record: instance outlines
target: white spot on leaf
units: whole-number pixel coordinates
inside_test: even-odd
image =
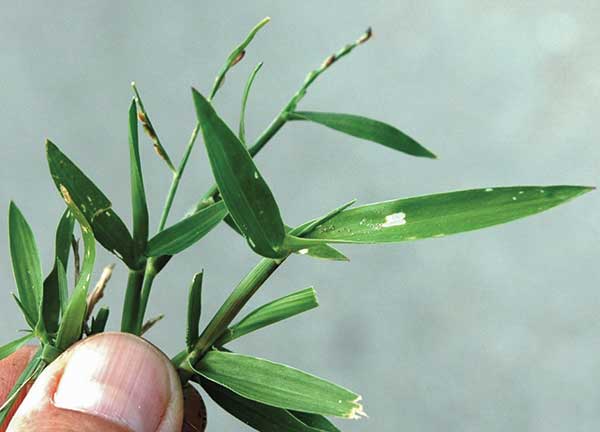
[[[308,253],[308,249],[304,248],[306,249],[302,249],[298,251],[299,254],[304,255]]]
[[[403,212],[400,212],[392,214],[386,216],[385,221],[381,226],[385,228],[389,227],[400,226],[406,224],[406,214]]]
[[[485,192],[492,192],[493,190],[493,188],[487,188],[486,187]]]

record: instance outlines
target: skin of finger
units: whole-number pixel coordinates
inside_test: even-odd
[[[26,346],[21,348],[17,351],[4,359],[0,360],[0,404],[4,402],[19,377],[35,353],[37,348],[33,346]],[[10,421],[24,397],[28,388],[19,397],[11,409],[4,423],[0,428],[0,432],[5,432]]]
[[[103,333],[84,340],[73,346],[48,366],[33,385],[11,422],[7,432],[23,432],[28,431],[49,432],[90,432],[94,431],[117,432],[131,432],[129,429],[105,419],[85,413],[58,408],[54,405],[53,396],[56,391],[66,365],[74,351],[83,344],[94,343],[94,339],[104,337],[132,338],[131,343],[139,343],[140,339],[135,336],[121,333]],[[171,389],[171,397],[157,430],[147,432],[180,432],[183,414],[183,401],[182,392],[178,377],[168,358],[161,353],[164,359]],[[149,348],[158,352],[157,348],[147,342],[143,341]]]

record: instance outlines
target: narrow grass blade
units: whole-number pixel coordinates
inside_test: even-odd
[[[305,424],[309,426],[317,429],[324,432],[341,432],[336,426],[323,416],[315,414],[312,414],[295,411],[290,411],[291,414]]]
[[[217,346],[224,345],[242,336],[312,309],[319,306],[315,290],[311,287],[306,289],[293,293],[262,306],[252,312],[237,323],[229,328],[225,335],[216,342]]]
[[[110,311],[108,307],[101,307],[98,311],[95,317],[92,317],[91,330],[91,334],[96,334],[104,332],[105,330]]]
[[[133,241],[137,248],[137,255],[141,255],[145,250],[148,239],[149,225],[149,218],[145,191],[141,163],[139,149],[139,144],[137,120],[137,110],[134,98],[130,105],[128,114],[129,132],[130,166],[132,206],[133,216]]]
[[[0,347],[0,360],[4,359],[15,352],[24,345],[28,342],[34,337],[34,333],[29,333],[24,336],[8,343]]]
[[[220,223],[227,214],[227,208],[222,200],[186,218],[159,233],[150,240],[145,254],[150,257],[165,255],[174,255],[186,249],[194,244],[207,234]]]
[[[15,293],[11,293],[12,296],[22,313],[25,318],[26,321],[33,331],[35,327],[37,319],[37,317],[33,315],[30,315],[30,311],[26,310],[23,304]]]
[[[375,142],[398,151],[415,156],[431,158],[436,158],[435,155],[406,134],[391,125],[375,120],[355,115],[335,113],[319,112],[295,112],[290,115],[290,120],[305,120],[321,124],[330,128],[356,137]]]
[[[198,380],[203,388],[213,400],[217,404],[230,414],[249,426],[261,432],[316,432],[327,431],[323,429],[312,428],[297,418],[288,411],[284,409],[271,406],[254,401],[243,397],[235,393],[227,388],[207,379],[200,377]]]
[[[5,422],[7,417],[22,391],[26,388],[27,385],[39,375],[44,368],[44,364],[41,358],[42,349],[41,346],[21,374],[7,396],[6,399],[0,407],[0,428],[6,427]]]
[[[349,258],[343,254],[343,253],[329,245],[325,244],[321,245],[313,246],[307,248],[303,248],[294,252],[301,255],[306,255],[315,258],[333,261],[349,261]]]
[[[248,241],[253,250],[263,256],[271,258],[280,258],[286,255],[280,250],[285,236],[284,227],[278,207],[270,189],[256,167],[250,155],[245,147],[217,114],[209,102],[197,91],[193,90],[193,96],[198,118],[213,171],[219,189],[231,216]]]
[[[64,186],[60,189],[65,201],[80,225],[82,235],[84,242],[84,251],[80,277],[69,301],[59,327],[56,340],[56,348],[62,352],[66,349],[80,338],[86,314],[87,301],[87,290],[89,286],[95,260],[95,241],[92,229],[85,216],[76,205],[67,189]]]
[[[322,216],[311,221],[307,222],[292,230],[289,234],[294,235],[300,237],[305,236],[313,231],[316,227],[325,223],[345,210],[357,202],[356,198],[350,201],[338,207]]]
[[[335,216],[354,204],[357,201],[354,199],[318,218],[307,222],[293,229],[286,229],[286,236],[284,240],[284,247],[288,250],[303,255],[307,255],[318,258],[342,261],[349,261],[349,259],[340,252],[328,245],[322,243],[321,241],[317,242],[313,239],[305,239],[304,237],[318,226],[324,224]]]
[[[437,237],[484,228],[508,222],[544,211],[561,204],[592,190],[590,187],[572,186],[518,186],[469,190],[410,198],[371,204],[342,212],[310,233],[307,237],[337,242],[354,243],[386,243]]]
[[[69,298],[67,275],[65,269],[60,261],[57,261],[56,266],[56,271],[59,297],[61,316],[65,314],[68,303],[68,296]]]
[[[144,129],[152,141],[156,153],[167,165],[172,172],[175,173],[176,169],[171,160],[166,150],[163,146],[145,108],[141,97],[136,85],[133,81],[131,85],[135,95],[135,101],[139,110],[138,117]]]
[[[318,414],[349,418],[359,418],[364,414],[359,396],[350,391],[329,382],[288,366],[253,357],[238,354],[215,351],[209,351],[198,364],[196,371],[205,378],[224,386],[241,396],[252,400],[276,407]]]
[[[61,310],[61,296],[62,298],[61,290],[67,287],[61,287],[62,280],[59,274],[59,266],[64,270],[68,264],[75,219],[68,208],[63,213],[57,228],[55,238],[55,263],[52,270],[43,282],[44,296],[44,307],[43,314],[45,326],[49,333],[55,333],[58,328],[58,322]]]
[[[188,304],[187,321],[186,344],[189,353],[192,351],[199,336],[199,323],[201,315],[202,295],[203,272],[195,274],[189,291]]]
[[[52,177],[58,189],[62,193],[63,188],[67,191],[73,203],[77,206],[92,228],[95,236],[100,244],[125,262],[128,267],[134,268],[138,265],[137,258],[134,253],[135,249],[132,237],[122,220],[112,209],[112,203],[84,173],[51,142],[47,140],[47,159]]]
[[[9,237],[10,249],[13,271],[17,287],[19,299],[28,319],[28,323],[33,330],[37,324],[41,303],[43,290],[42,273],[40,258],[34,235],[29,225],[21,212],[12,201],[9,206]]]
[[[254,81],[263,64],[261,61],[255,68],[250,75],[248,79],[243,93],[240,117],[239,127],[239,131],[238,135],[241,142],[246,144],[245,129],[245,121],[246,107],[250,91],[252,87]]]
[[[263,27],[270,21],[270,17],[266,17],[255,26],[249,33],[245,40],[231,52],[222,68],[219,72],[215,80],[209,99],[212,100],[221,86],[222,86],[227,72],[241,60],[245,54],[245,50],[260,30]]]

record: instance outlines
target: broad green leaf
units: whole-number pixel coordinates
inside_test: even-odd
[[[134,98],[130,105],[128,116],[129,116],[129,139],[130,161],[131,190],[133,218],[133,241],[137,247],[137,255],[143,254],[148,240],[149,224],[149,218],[140,157],[137,120],[137,110]]]
[[[43,290],[42,273],[40,258],[34,235],[29,225],[21,212],[15,204],[11,202],[9,208],[9,240],[13,271],[17,287],[20,302],[23,308],[26,312],[26,317],[29,317],[28,322],[29,326],[34,329],[38,322]]]
[[[63,272],[68,264],[68,260],[71,248],[71,240],[73,232],[75,218],[67,207],[60,220],[56,231],[55,242],[55,263],[53,269],[44,281],[43,285],[44,293],[44,308],[43,313],[45,326],[49,333],[55,333],[58,328],[58,324],[61,308],[61,298],[65,295],[60,291],[66,289],[66,286],[61,286],[61,283],[58,266],[62,267]]]
[[[149,241],[146,253],[147,256],[152,257],[164,255],[174,255],[186,249],[201,239],[220,223],[227,214],[227,209],[223,201],[220,201],[184,219],[172,226],[160,232]]]
[[[342,432],[326,418],[320,415],[300,412],[294,411],[289,411],[292,415],[307,425],[322,431],[325,432]]]
[[[230,53],[224,65],[219,72],[215,80],[209,99],[212,100],[224,81],[227,72],[241,60],[244,56],[246,47],[249,45],[261,28],[265,26],[270,21],[270,17],[266,17],[257,24],[249,33],[245,40]]]
[[[416,197],[372,204],[344,211],[310,233],[307,237],[336,242],[355,243],[380,243],[397,242],[443,236],[493,226],[538,213],[556,206],[587,192],[593,188],[577,186],[518,186],[469,190]]]
[[[42,348],[40,347],[23,371],[17,380],[7,396],[6,399],[0,407],[0,427],[5,426],[5,420],[21,393],[30,382],[36,378],[41,373],[45,366],[41,358]]]
[[[95,236],[100,244],[125,262],[128,267],[133,268],[137,267],[138,263],[134,253],[135,249],[132,237],[127,228],[119,216],[113,211],[111,202],[85,174],[51,142],[47,140],[47,159],[52,177],[58,189],[64,197],[63,188],[67,191],[72,201],[80,210],[92,228]]]
[[[356,137],[375,142],[390,148],[415,156],[431,158],[436,158],[436,156],[413,139],[396,128],[388,124],[375,120],[360,116],[347,114],[320,112],[295,112],[290,115],[290,120],[305,120],[321,124],[330,128]]]
[[[272,406],[305,412],[349,418],[358,418],[364,414],[359,396],[350,391],[329,382],[288,366],[253,357],[237,354],[217,351],[212,351],[207,353],[198,364],[196,371],[204,377],[221,385],[246,398]]]
[[[261,432],[315,432],[326,431],[326,429],[318,429],[310,427],[286,410],[264,404],[245,398],[214,382],[201,377],[198,380],[203,388],[213,400],[227,412],[249,426]]]
[[[8,343],[0,347],[0,360],[1,360],[9,356],[25,345],[29,341],[34,337],[34,333],[29,333],[24,336]]]
[[[263,256],[271,258],[280,258],[286,255],[281,249],[285,234],[284,227],[278,207],[269,187],[260,174],[246,148],[218,115],[208,101],[194,89],[193,96],[199,122],[214,175],[222,197],[235,223],[247,239],[253,250]]]
[[[101,307],[98,311],[95,317],[92,317],[91,330],[91,334],[96,334],[104,332],[106,327],[107,322],[109,315],[109,309],[106,307]]]
[[[233,340],[262,328],[294,316],[312,309],[318,307],[318,302],[315,290],[312,287],[293,293],[262,306],[252,312],[237,323],[228,329],[224,336],[219,339],[216,343],[217,346],[225,345]]]
[[[87,292],[93,270],[95,259],[95,242],[93,232],[91,227],[82,211],[76,205],[67,189],[63,186],[60,190],[66,203],[79,223],[84,243],[84,250],[80,276],[61,320],[56,339],[56,348],[61,351],[65,350],[80,338],[86,313],[87,303]]]
[[[243,94],[242,99],[239,127],[239,131],[238,135],[241,142],[245,144],[246,143],[245,132],[245,121],[246,107],[250,91],[257,74],[260,70],[263,65],[260,61],[248,78]]]
[[[192,351],[199,336],[199,323],[201,315],[202,295],[203,272],[195,274],[189,292],[188,302],[187,321],[186,344],[189,353]]]

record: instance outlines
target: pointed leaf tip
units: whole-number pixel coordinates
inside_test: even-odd
[[[371,141],[404,153],[414,156],[436,159],[436,155],[409,136],[395,127],[380,121],[356,115],[326,112],[317,112],[299,111],[290,114],[290,120],[302,120],[314,122],[355,137]]]
[[[193,97],[199,123],[215,179],[224,202],[237,226],[246,238],[251,248],[260,255],[270,258],[281,258],[287,254],[282,249],[285,232],[279,209],[272,193],[244,145],[219,116],[206,98],[196,90],[192,89]]]

